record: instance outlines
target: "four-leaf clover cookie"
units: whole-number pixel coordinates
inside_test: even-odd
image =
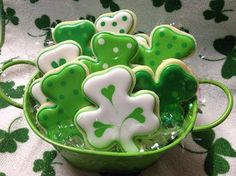
[[[150,137],[155,133],[156,133],[159,127],[159,99],[153,92],[145,90],[132,94],[133,87],[135,83],[135,76],[133,72],[130,68],[122,66],[117,66],[101,72],[95,73],[87,77],[83,84],[83,89],[90,102],[98,106],[96,108],[89,106],[80,110],[76,116],[76,122],[86,141],[89,146],[97,150],[108,150],[115,145],[120,146],[124,152],[139,152],[139,147],[136,141],[137,137]]]
[[[181,61],[177,59],[169,59],[162,62],[162,63],[158,68],[154,76],[153,71],[146,67],[144,68],[139,67],[135,68],[135,72],[137,81],[134,90],[134,92],[141,90],[149,90],[153,91],[157,94],[160,99],[160,109],[161,119],[165,127],[172,127],[177,124],[181,124],[184,119],[184,113],[183,104],[195,96],[198,86],[198,82],[196,78],[193,74],[191,70]]]
[[[53,71],[49,72],[45,74],[41,81],[41,86],[43,94],[52,102],[43,104],[38,111],[36,115],[39,123],[46,131],[46,134],[49,138],[61,143],[64,143],[72,140],[77,137],[81,137],[80,132],[75,128],[74,123],[74,117],[77,111],[86,106],[90,105],[86,98],[81,90],[82,83],[88,74],[86,66],[81,63],[77,62],[72,62],[74,63],[69,63]]]
[[[137,22],[136,16],[132,11],[128,10],[121,10],[111,13],[104,14],[100,16],[99,16],[95,22],[95,25],[98,32],[105,31],[107,31],[117,33],[127,33],[132,34],[134,31],[136,27],[136,20]]]
[[[81,49],[80,45],[73,41],[66,41],[46,48],[42,50],[36,60],[36,64],[38,68],[41,72],[46,73],[49,71],[61,66],[66,63],[74,60],[82,53],[82,49]]]
[[[92,53],[90,47],[89,48],[91,38],[92,38],[96,31],[94,24],[88,20],[79,20],[77,21],[63,22],[58,24],[53,30],[52,32],[53,40],[57,43],[68,40],[72,40],[76,42],[80,45],[82,49],[84,54],[88,56],[92,56]]]
[[[153,29],[153,30],[150,36],[149,47],[145,47],[147,46],[141,44],[140,47],[140,54],[136,57],[135,62],[135,63],[148,66],[155,72],[157,68],[161,63],[163,60],[171,58],[181,59],[181,60],[192,54],[195,49],[196,46],[195,39],[189,34],[179,30],[169,25],[160,25]]]
[[[124,65],[130,67],[132,67],[131,61],[133,60],[138,53],[139,49],[139,47],[137,41],[131,35],[123,34],[116,34],[108,32],[102,32],[95,34],[94,37],[93,36],[91,46],[96,59],[85,56],[83,56],[79,57],[79,61],[80,60],[89,68],[89,72],[92,73],[99,71],[118,65]]]

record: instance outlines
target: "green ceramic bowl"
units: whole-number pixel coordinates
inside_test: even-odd
[[[212,84],[222,89],[225,93],[227,97],[228,101],[226,109],[222,115],[215,121],[210,124],[206,125],[198,126],[194,126],[197,116],[197,112],[198,108],[197,99],[192,100],[191,104],[192,104],[187,113],[185,119],[185,130],[178,135],[178,136],[173,142],[158,150],[150,151],[146,152],[128,153],[107,152],[95,151],[84,149],[67,146],[60,144],[49,139],[42,134],[37,127],[35,117],[34,101],[31,97],[29,91],[29,87],[34,80],[39,77],[39,73],[36,73],[30,81],[26,87],[23,99],[23,105],[15,102],[8,97],[0,90],[0,95],[4,100],[13,105],[24,110],[25,117],[29,125],[34,132],[41,138],[45,141],[53,145],[64,158],[71,164],[81,169],[89,171],[102,172],[130,173],[134,172],[138,172],[146,168],[156,162],[161,155],[166,152],[170,149],[178,144],[192,131],[200,131],[209,129],[214,127],[218,125],[224,121],[228,116],[232,109],[233,103],[233,98],[230,90],[225,86],[221,83],[211,80],[207,80],[199,81],[200,84]],[[4,64],[2,68],[2,71],[14,65],[21,64],[27,64],[34,65],[34,63],[29,61],[17,60],[19,61],[14,61]]]

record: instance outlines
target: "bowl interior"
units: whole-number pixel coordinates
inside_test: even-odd
[[[198,107],[197,102],[197,98],[193,98],[188,104],[186,111],[185,121],[183,126],[184,130],[181,131],[174,141],[173,141],[169,144],[157,150],[148,151],[142,152],[130,153],[114,152],[110,152],[96,151],[73,147],[64,145],[57,142],[51,140],[45,136],[41,133],[39,128],[38,127],[36,119],[36,115],[35,102],[30,95],[29,90],[30,85],[33,81],[41,76],[40,73],[36,73],[32,78],[28,84],[25,91],[24,98],[24,112],[26,119],[29,124],[31,128],[39,137],[58,148],[63,149],[70,151],[82,153],[87,154],[101,155],[108,156],[130,156],[151,155],[157,153],[161,153],[173,147],[182,141],[188,133],[191,132],[195,122],[197,114],[197,109]]]

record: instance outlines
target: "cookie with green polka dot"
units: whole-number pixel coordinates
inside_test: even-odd
[[[181,60],[191,55],[195,49],[196,47],[196,43],[194,37],[169,25],[160,25],[153,29],[151,33],[149,42],[149,47],[144,46],[146,45],[140,44],[140,51],[139,55],[135,58],[135,63],[148,66],[155,72],[158,67],[162,62],[162,61],[166,59],[173,58],[179,59]]]
[[[93,23],[87,20],[80,20],[76,21],[68,21],[60,23],[53,29],[52,34],[53,40],[57,43],[68,40],[72,40],[78,43],[81,47],[83,51],[83,54],[90,56],[92,56],[92,53],[90,47],[89,47],[91,39],[96,32],[96,31],[95,27]]]
[[[78,62],[74,62],[63,65],[64,66],[49,72],[43,76],[41,82],[41,86],[43,94],[50,99],[51,103],[46,103],[41,106],[36,114],[38,122],[45,131],[47,137],[55,141],[60,143],[64,143],[69,141],[73,142],[73,140],[81,140],[82,138],[80,133],[74,125],[74,116],[78,110],[90,104],[85,97],[83,92],[81,88],[82,83],[88,74],[88,70],[84,64]]]
[[[91,42],[91,47],[93,51],[95,58],[96,59],[85,56],[80,56],[79,59],[89,68],[89,72],[92,73],[99,71],[118,65],[124,65],[130,67],[132,67],[131,60],[138,54],[139,48],[137,41],[130,35],[124,34],[118,34],[107,32],[102,32],[95,34]]]
[[[137,19],[136,15],[131,11],[129,10],[122,10],[111,13],[107,13],[100,16],[99,16],[95,22],[95,25],[98,32],[105,31],[107,31],[117,33],[127,33],[132,34],[134,31],[136,27]]]
[[[198,82],[196,78],[192,72],[181,60],[175,59],[168,59],[163,61],[156,71],[155,76],[152,70],[146,66],[133,68],[135,72],[136,78],[136,84],[134,90],[134,92],[141,90],[150,90],[156,93],[160,100],[160,112],[162,124],[166,127],[173,127],[176,125],[182,125],[185,115],[185,111],[182,105],[195,96],[198,88]]]

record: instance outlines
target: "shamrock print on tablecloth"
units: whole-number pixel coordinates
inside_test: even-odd
[[[35,19],[35,24],[37,28],[43,31],[43,34],[38,35],[34,35],[28,32],[27,34],[32,37],[41,37],[45,36],[44,45],[45,46],[50,46],[52,43],[52,41],[51,28],[54,28],[57,24],[61,22],[61,20],[58,20],[58,19],[52,22],[51,21],[50,17],[47,15],[45,14],[40,17]]]
[[[0,176],[6,176],[6,174],[2,172],[0,172]]]
[[[88,20],[77,20],[79,21],[63,22],[59,24],[54,28],[52,32],[53,40],[57,43],[68,40],[72,40],[76,42],[81,46],[84,55],[85,54],[87,56],[92,56],[92,53],[90,47],[89,47],[91,39],[95,33],[96,31],[94,24]]]
[[[57,156],[57,152],[54,150],[51,151],[45,151],[43,154],[43,159],[38,159],[34,161],[33,166],[33,171],[36,172],[41,172],[41,176],[55,176],[56,174],[54,167],[51,165],[58,164],[62,165],[62,163],[58,162],[53,162],[53,161]]]
[[[221,74],[223,78],[228,79],[229,79],[233,76],[236,76],[236,37],[231,35],[227,35],[229,36],[226,36],[222,39],[216,39],[213,44],[215,50],[222,54],[226,56],[226,57],[222,59],[226,59],[226,60],[221,70]]]
[[[7,7],[9,8],[6,8],[4,15],[6,22],[7,25],[10,21],[13,25],[18,25],[19,23],[19,17],[16,16],[16,12],[13,8]]]
[[[153,4],[153,6],[157,7],[161,7],[163,4],[165,7],[166,12],[172,12],[176,10],[179,10],[182,6],[181,0],[152,0]]]
[[[99,71],[118,65],[123,65],[131,67],[131,62],[133,58],[137,55],[139,48],[137,41],[130,35],[122,34],[116,34],[108,32],[102,32],[95,34],[93,38],[92,39],[92,44],[91,46],[96,59],[84,56],[79,57],[80,60],[89,68],[89,72],[92,73]]]
[[[109,8],[110,6],[110,9],[112,12],[120,10],[120,8],[118,4],[113,1],[115,0],[100,0],[100,4],[101,3],[103,8]]]
[[[15,89],[15,82],[11,81],[6,81],[8,82],[0,82],[0,85],[3,90],[4,93],[8,96],[15,99],[22,98],[22,97],[24,93],[24,87],[26,86],[17,86]],[[7,107],[10,105],[2,99],[0,99],[0,109],[3,108]]]
[[[26,143],[24,142],[28,141],[29,137],[28,135],[29,131],[27,128],[20,128],[13,131],[11,131],[12,126],[16,121],[17,120],[21,118],[22,117],[17,117],[19,118],[14,119],[9,126],[7,131],[0,129],[0,153],[6,153],[4,152],[14,153],[17,149],[17,142],[22,143]]]
[[[167,25],[162,25],[155,28],[154,28],[150,36],[149,47],[145,47],[145,45],[140,44],[140,51],[139,55],[137,55],[135,59],[135,63],[148,66],[155,72],[156,70],[163,60],[171,58],[181,59],[181,60],[192,54],[196,47],[195,39],[191,35],[177,29],[171,26]]]
[[[41,87],[42,91],[46,97],[50,100],[50,102],[43,104],[37,112],[36,117],[39,123],[46,131],[46,136],[53,140],[64,144],[70,142],[66,145],[73,145],[73,140],[78,140],[77,143],[81,140],[81,135],[79,131],[75,128],[74,123],[74,117],[77,111],[85,106],[91,105],[86,99],[81,89],[82,82],[88,74],[88,70],[83,64],[76,62],[66,64],[62,67],[53,72],[45,74],[41,81]]]
[[[207,154],[204,163],[204,169],[208,176],[217,176],[220,174],[229,175],[230,165],[226,159],[232,157],[236,158],[236,153],[235,149],[233,149],[230,143],[224,138],[215,138],[215,132],[211,129],[208,130],[206,130],[199,132],[193,132],[192,135],[192,139],[200,146],[204,149],[206,150],[202,151],[195,151],[191,149],[182,146],[183,150],[185,150],[194,154]],[[223,158],[226,157],[228,157],[227,158]]]
[[[75,42],[71,40],[67,40],[69,41],[65,41],[46,48],[42,50],[36,59],[36,64],[39,70],[44,73],[48,72],[63,65],[68,62],[75,60],[82,52],[80,45]]]
[[[83,83],[83,89],[86,95],[91,102],[97,105],[97,108],[91,107],[86,107],[80,110],[76,116],[76,121],[79,129],[83,134],[89,146],[98,150],[108,150],[115,146],[121,147],[123,152],[138,152],[139,150],[134,138],[142,136],[142,137],[146,136],[150,137],[155,133],[156,133],[159,127],[159,101],[157,96],[153,92],[147,91],[141,91],[135,94],[130,93],[132,90],[135,83],[134,74],[130,68],[122,66],[117,66],[104,71],[90,75]]]
[[[141,90],[149,90],[153,91],[157,94],[160,99],[161,104],[160,105],[160,110],[161,120],[163,123],[164,127],[172,127],[176,125],[181,125],[183,122],[185,114],[182,105],[190,99],[195,96],[198,87],[198,83],[195,77],[186,65],[182,61],[175,59],[167,59],[161,64],[154,75],[150,69],[144,68],[136,68],[135,71],[137,81],[134,90],[134,92]]]
[[[96,19],[95,16],[91,15],[92,14],[87,14],[86,17],[80,17],[80,20],[86,20],[84,19],[91,21],[93,23],[94,23]]]
[[[214,19],[216,23],[220,23],[221,22],[226,21],[230,18],[223,13],[225,12],[234,11],[231,9],[223,9],[225,4],[225,1],[223,0],[211,0],[209,4],[209,5],[211,9],[209,11],[209,9],[204,11],[203,14],[205,19],[208,20]]]

